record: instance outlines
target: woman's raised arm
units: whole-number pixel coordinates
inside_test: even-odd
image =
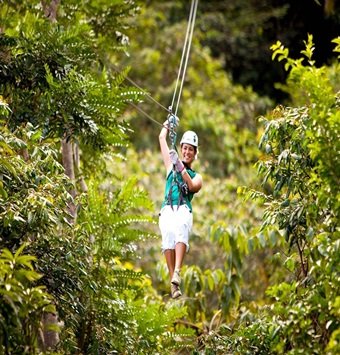
[[[168,121],[166,120],[163,125],[163,126],[159,135],[159,140],[162,157],[163,157],[163,161],[167,171],[170,170],[172,165],[169,154],[169,148],[167,143],[168,125]]]

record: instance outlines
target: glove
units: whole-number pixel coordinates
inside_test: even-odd
[[[179,118],[177,116],[171,115],[169,113],[167,120],[163,123],[163,127],[167,128],[168,129],[170,128],[170,124],[173,124],[175,128],[176,127],[179,125]]]
[[[167,120],[170,126],[171,122],[175,127],[178,126],[179,122],[179,118],[176,116],[172,114],[170,114],[169,113],[168,118]]]
[[[170,159],[173,165],[174,165],[177,172],[182,172],[184,168],[184,165],[181,160],[179,160],[177,152],[173,149],[169,151],[169,153]]]

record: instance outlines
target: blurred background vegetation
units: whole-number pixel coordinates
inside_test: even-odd
[[[173,301],[169,298],[169,281],[160,246],[157,218],[163,195],[165,173],[158,147],[158,134],[172,98],[185,37],[190,2],[182,0],[153,1],[93,0],[0,2],[0,160],[0,353],[118,354],[285,354],[289,353],[336,354],[339,350],[339,189],[339,43],[340,5],[338,0],[199,1],[190,57],[178,114],[179,118],[178,137],[189,128],[199,135],[199,155],[194,168],[203,175],[204,187],[194,199],[194,228],[183,272],[183,298]]]

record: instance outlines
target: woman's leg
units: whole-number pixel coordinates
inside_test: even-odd
[[[170,280],[172,279],[175,267],[175,250],[173,249],[166,249],[164,252],[165,257],[169,273],[170,279]]]
[[[193,220],[193,216],[189,208],[185,205],[181,205],[176,215],[177,228],[176,232],[175,243],[175,270],[180,272],[184,259],[185,255],[189,249],[189,236],[192,226]]]
[[[175,250],[173,249],[166,249],[164,252],[169,272],[170,280],[174,279],[173,278],[175,267],[176,256],[175,255]],[[174,300],[182,295],[179,285],[178,285],[171,283],[171,296]]]
[[[181,242],[177,242],[175,246],[175,267],[172,278],[171,279],[171,283],[174,285],[180,286],[181,282],[180,272],[185,254],[186,252],[186,244]]]
[[[175,245],[175,261],[174,265],[176,270],[180,270],[182,266],[187,247],[185,243],[179,242]]]

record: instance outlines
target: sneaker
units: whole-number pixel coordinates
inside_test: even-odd
[[[181,296],[182,296],[181,290],[180,289],[178,285],[172,284],[171,285],[171,296],[174,300],[175,299]]]
[[[172,284],[179,286],[181,282],[180,272],[179,270],[175,270],[171,281]]]

